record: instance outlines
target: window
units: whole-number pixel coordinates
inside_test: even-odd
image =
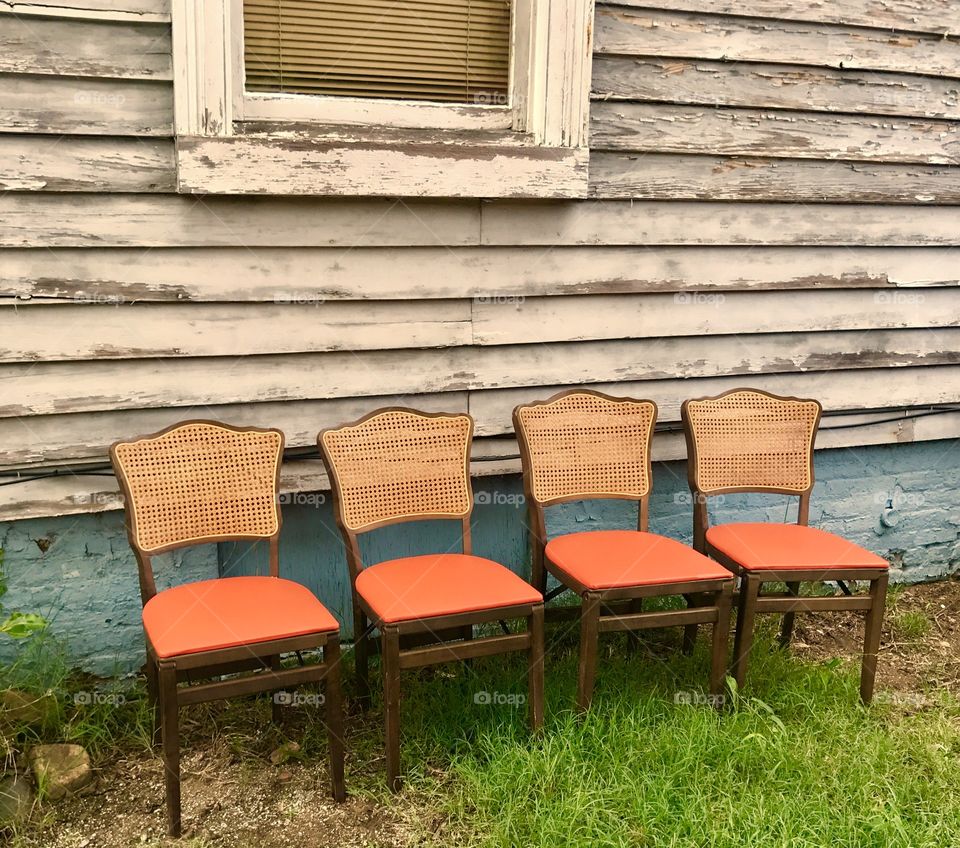
[[[174,68],[178,185],[182,192],[475,197],[572,197],[586,195],[586,134],[593,4],[590,0],[203,0],[173,0]]]

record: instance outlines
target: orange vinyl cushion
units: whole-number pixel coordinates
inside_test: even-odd
[[[142,611],[146,634],[157,656],[162,658],[239,646],[315,633],[336,632],[339,626],[337,621],[309,589],[295,582],[279,578],[259,576],[245,576],[199,581],[164,590],[149,600]]]
[[[710,527],[707,531],[706,538],[710,545],[748,570],[828,568],[888,568],[887,560],[837,535],[812,527],[793,524],[765,523],[735,523]]]
[[[493,609],[510,606],[542,603],[542,595],[527,582],[501,564],[476,556],[460,554],[438,554],[417,556],[386,561],[365,568],[356,579],[356,590],[379,619],[385,622],[396,622]]]
[[[549,541],[544,552],[554,566],[580,584],[593,590],[705,580],[732,579],[733,575],[725,568],[678,541],[652,533],[629,530],[608,530],[583,532],[559,536]]]

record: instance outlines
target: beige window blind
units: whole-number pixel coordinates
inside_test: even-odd
[[[251,91],[294,93],[470,103],[506,104],[508,91],[511,0],[244,0],[244,47],[246,88]]]

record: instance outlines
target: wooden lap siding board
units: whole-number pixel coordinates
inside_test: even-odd
[[[846,427],[820,436],[825,447],[954,437],[960,434],[960,412],[912,419],[909,410],[956,403],[960,393],[960,274],[955,256],[960,237],[960,40],[943,34],[942,20],[960,19],[955,0],[845,0],[818,6],[790,0],[760,0],[746,5],[664,0],[597,6],[589,202],[177,196],[174,158],[169,9],[163,0],[0,2],[0,463],[6,470],[99,463],[112,441],[197,415],[283,429],[292,448],[314,445],[316,431],[396,402],[476,416],[475,474],[518,471],[510,428],[511,407],[576,383],[657,399],[664,424],[676,423],[683,398],[748,383],[782,393],[818,396]],[[0,488],[0,519],[118,508],[109,477],[73,477]],[[327,487],[317,463],[290,463],[282,475],[287,490]],[[661,433],[653,441],[657,460],[683,457],[677,433]]]

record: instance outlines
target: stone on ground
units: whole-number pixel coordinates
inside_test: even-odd
[[[48,799],[57,800],[77,791],[91,781],[92,775],[90,759],[85,749],[79,744],[61,744],[38,745],[29,750],[28,759],[37,784]]]
[[[0,827],[15,825],[23,822],[29,817],[34,801],[34,794],[29,782],[23,775],[9,775],[0,779]]]

